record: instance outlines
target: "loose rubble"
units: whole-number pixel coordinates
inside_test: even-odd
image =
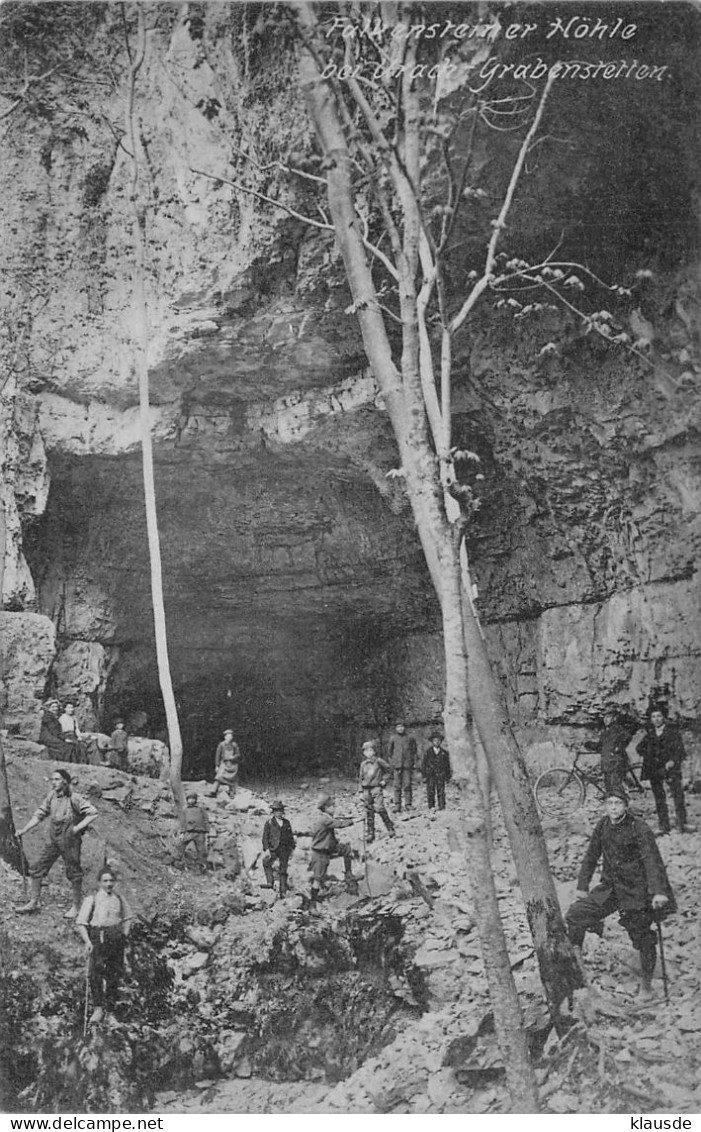
[[[99,832],[86,838],[86,866],[92,872],[105,854],[118,861],[123,887],[172,975],[171,1000],[182,1013],[161,1027],[181,1025],[185,1016],[202,1029],[190,1061],[210,1069],[187,1088],[170,1084],[150,1098],[152,1109],[167,1112],[328,1112],[459,1113],[508,1111],[503,1068],[493,1035],[488,994],[461,853],[451,848],[451,810],[430,817],[424,809],[395,815],[397,838],[380,837],[367,851],[361,820],[345,832],[356,852],[357,897],[344,890],[339,862],[330,867],[336,879],[317,906],[309,906],[307,861],[315,783],[241,788],[233,801],[215,800],[206,782],[189,783],[209,812],[213,837],[206,875],[180,861],[172,800],[164,782],[95,766],[72,767],[78,789],[94,799],[100,811]],[[561,1042],[550,1032],[523,909],[496,805],[494,868],[510,954],[532,1044],[544,1112],[697,1111],[701,1097],[701,1010],[698,1006],[701,936],[695,903],[699,885],[699,835],[671,835],[660,842],[681,912],[663,925],[672,997],[640,1012],[631,1003],[637,984],[636,957],[615,918],[608,920],[602,940],[587,936],[584,956],[592,986],[576,996],[572,1011],[578,1022]],[[3,930],[14,946],[44,940],[49,933],[66,969],[80,970],[82,952],[75,936],[62,922],[65,883],[60,875],[50,880],[42,916],[20,922],[4,913]],[[290,865],[291,894],[283,900],[262,887],[260,832],[273,799],[282,796],[298,840]],[[544,824],[551,860],[563,907],[572,899],[578,864],[598,811],[592,804],[564,825]],[[342,1011],[361,1010],[378,995],[377,1026],[365,1046],[354,1053],[352,1029],[302,1016],[314,998],[312,986],[343,1001]],[[14,808],[23,815],[41,792],[48,764],[9,752]],[[360,816],[353,782],[331,779],[339,813]],[[6,906],[21,895],[21,880],[3,867],[0,882]],[[272,1041],[286,1003],[295,1043]],[[650,817],[651,800],[643,799],[643,816]],[[33,975],[43,978],[40,955]]]

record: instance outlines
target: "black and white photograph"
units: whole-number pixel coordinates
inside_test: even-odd
[[[701,1095],[701,0],[1,0],[0,22],[0,1115],[5,1128],[179,1130],[203,1116],[469,1116],[481,1129],[494,1117],[597,1115],[610,1129],[694,1129]]]

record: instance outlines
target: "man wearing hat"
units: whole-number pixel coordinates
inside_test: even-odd
[[[263,887],[274,889],[274,883],[273,865],[277,860],[279,869],[279,890],[281,899],[286,896],[288,888],[288,863],[295,846],[295,841],[289,820],[284,817],[285,806],[281,801],[275,801],[272,806],[272,817],[266,821],[263,830],[262,841],[264,853],[262,863],[266,879],[266,883]]]
[[[411,737],[407,735],[403,721],[399,721],[395,728],[395,734],[390,737],[388,749],[388,760],[392,768],[393,775],[394,797],[395,811],[400,812],[402,808],[402,796],[407,810],[411,810],[413,801],[412,788],[412,779],[417,752],[416,741]]]
[[[352,871],[352,849],[349,843],[339,841],[336,835],[336,830],[354,825],[352,818],[335,817],[335,798],[332,794],[322,793],[317,800],[317,811],[311,832],[311,842],[309,868],[311,873],[310,896],[313,901],[318,899],[321,889],[325,884],[330,860],[337,857],[343,857],[345,882],[350,891],[357,893],[357,884]]]
[[[694,828],[688,824],[682,777],[682,763],[686,754],[680,731],[669,721],[666,705],[656,704],[650,709],[649,722],[645,737],[637,744],[636,749],[643,760],[641,780],[649,780],[656,806],[660,836],[670,833],[670,821],[665,786],[669,788],[674,805],[679,833],[694,833]]]
[[[81,836],[97,817],[97,812],[94,806],[71,789],[71,775],[66,769],[57,768],[52,775],[51,782],[52,789],[24,827],[15,832],[20,838],[46,818],[50,818],[49,837],[36,862],[29,870],[30,886],[30,899],[27,904],[16,909],[18,913],[33,913],[39,911],[40,903],[41,883],[59,857],[63,857],[67,879],[71,884],[73,896],[73,906],[65,914],[65,918],[76,918],[82,899]]]
[[[430,738],[431,745],[425,750],[422,761],[421,772],[426,784],[428,809],[435,809],[437,796],[438,810],[444,810],[446,805],[445,794],[446,783],[451,779],[451,768],[448,752],[443,748],[440,734],[436,732]]]
[[[121,718],[116,720],[115,729],[111,735],[108,751],[108,765],[115,769],[126,771],[128,770],[128,734],[125,728],[124,722]]]
[[[616,911],[636,950],[640,952],[641,978],[638,1000],[647,1001],[652,997],[651,983],[656,962],[656,938],[652,928],[653,920],[676,911],[676,903],[653,832],[645,822],[630,813],[625,791],[610,791],[605,800],[605,813],[595,828],[586,851],[577,882],[577,898],[567,911],[566,920],[568,935],[580,958],[584,936],[588,930],[602,935],[604,919]],[[589,885],[600,858],[602,862],[600,882],[589,893]]]

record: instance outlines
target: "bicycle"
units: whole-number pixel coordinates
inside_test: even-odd
[[[578,751],[571,767],[553,767],[541,773],[536,780],[534,790],[536,802],[541,812],[549,816],[563,817],[570,815],[584,804],[589,786],[595,789],[601,801],[606,797],[602,772],[598,769],[589,771],[578,764],[580,756],[589,752]],[[624,778],[624,784],[629,792],[643,793],[644,787],[640,780],[642,763],[628,763]]]

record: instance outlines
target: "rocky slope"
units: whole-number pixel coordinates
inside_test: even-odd
[[[149,169],[148,257],[152,418],[172,664],[192,773],[205,769],[221,728],[230,723],[256,768],[354,759],[359,734],[400,714],[420,725],[441,718],[441,653],[435,604],[400,483],[386,476],[398,463],[387,419],[369,374],[329,238],[229,184],[232,180],[306,208],[306,184],[285,174],[279,162],[310,151],[309,129],[297,101],[289,30],[277,9],[161,4],[150,6],[148,50],[138,90],[139,126]],[[590,723],[609,698],[643,711],[651,685],[669,685],[674,710],[692,725],[699,713],[699,299],[693,237],[698,196],[688,155],[693,131],[693,53],[698,29],[693,14],[675,11],[674,21],[646,28],[677,77],[660,91],[618,90],[614,117],[608,90],[591,84],[577,97],[563,90],[552,125],[567,132],[567,148],[530,173],[514,216],[514,241],[547,250],[557,224],[568,225],[568,250],[617,282],[636,283],[631,302],[615,312],[641,344],[637,353],[607,346],[560,313],[521,323],[488,306],[457,355],[456,426],[460,440],[483,458],[482,508],[470,538],[486,633],[516,722],[526,733],[545,725]],[[82,5],[79,21],[61,5],[16,5],[3,48],[7,72],[20,88],[26,48],[33,75],[59,64],[4,120],[4,357],[12,374],[3,388],[2,494],[8,534],[3,585],[3,676],[9,728],[37,737],[37,699],[48,688],[77,700],[82,725],[109,727],[115,712],[146,711],[152,731],[163,726],[153,653],[132,348],[132,221],[126,193],[130,169],[124,141],[125,46],[117,7]]]
[[[415,811],[396,816],[397,837],[363,846],[362,822],[345,831],[357,854],[358,896],[345,892],[336,861],[328,894],[315,908],[308,905],[308,828],[317,790],[333,786],[342,812],[359,817],[353,782],[328,776],[263,784],[224,807],[205,797],[213,827],[212,868],[205,875],[178,863],[171,802],[158,782],[97,767],[77,767],[75,787],[92,796],[100,816],[83,849],[90,885],[106,852],[120,872],[120,886],[138,913],[130,964],[114,1022],[84,1030],[83,946],[63,917],[68,887],[58,867],[50,877],[39,916],[16,917],[11,904],[21,898],[21,877],[0,866],[3,950],[0,971],[4,1111],[456,1113],[508,1111],[501,1062],[493,1038],[482,959],[472,925],[470,888],[450,830],[453,787],[447,812],[430,817],[419,794]],[[546,1112],[697,1112],[700,1092],[699,933],[694,903],[699,881],[698,834],[666,837],[660,844],[681,911],[663,927],[672,998],[640,1012],[632,1004],[637,985],[634,954],[615,917],[608,920],[603,939],[588,937],[585,951],[594,989],[580,994],[572,1009],[588,1028],[577,1028],[561,1042],[548,1032],[532,947],[496,807],[494,865],[500,905]],[[261,887],[260,830],[274,796],[282,797],[299,840],[291,864],[292,891],[284,901]],[[544,822],[549,853],[563,906],[573,895],[577,867],[597,810],[595,804],[569,818]],[[48,783],[45,762],[11,754],[9,773],[17,820],[29,814]],[[653,808],[650,796],[636,799],[636,810],[649,817]],[[40,833],[26,839],[32,856]]]

